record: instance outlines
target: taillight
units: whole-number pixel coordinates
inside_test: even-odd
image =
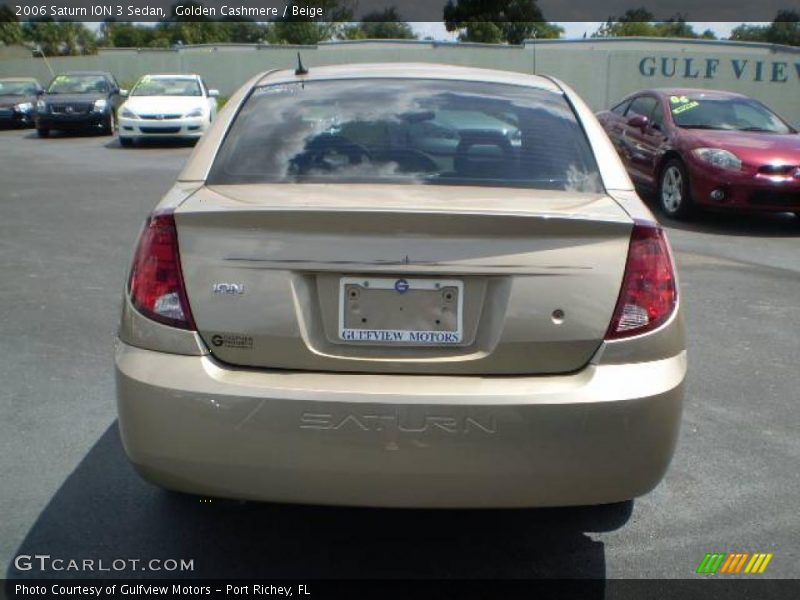
[[[624,276],[620,293],[611,323],[606,335],[606,339],[618,339],[642,334],[655,329],[667,321],[674,311],[677,304],[677,287],[672,257],[664,232],[658,224],[645,221],[637,221],[632,231]]]
[[[148,217],[140,236],[132,265],[129,283],[129,292],[132,304],[140,313],[153,320],[173,327],[194,330],[195,326],[185,290],[180,264],[177,233],[173,213],[169,211],[154,214]]]

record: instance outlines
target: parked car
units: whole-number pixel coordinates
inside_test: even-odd
[[[32,126],[34,122],[34,112],[36,103],[43,90],[38,81],[32,78],[0,78],[0,125],[7,126]]]
[[[425,64],[382,64],[274,71],[255,77],[231,98],[141,232],[125,292],[115,359],[119,423],[126,454],[144,478],[170,489],[216,496],[286,502],[409,507],[511,507],[611,503],[644,494],[658,483],[668,466],[678,436],[686,362],[685,342],[675,270],[666,235],[643,204],[595,116],[571,89],[554,79],[500,71]],[[436,120],[440,111],[464,135],[449,155],[429,155],[409,145],[408,129],[421,118]],[[510,115],[520,132],[518,146],[500,131],[476,131],[458,125],[459,117],[474,124],[476,112]]]
[[[609,110],[599,113],[598,118],[608,134],[636,184],[656,192],[661,210],[670,217],[683,218],[690,216],[694,208],[700,206],[726,210],[800,212],[800,137],[797,130],[759,101],[739,94],[720,91],[670,88],[639,91],[629,96]]]
[[[197,75],[146,75],[140,79],[132,89],[129,97],[121,107],[119,115],[120,124],[119,137],[121,145],[130,146],[136,139],[150,137],[164,137],[201,138],[217,114],[218,89],[209,89],[201,77]]]
[[[112,135],[116,127],[116,117],[115,112],[127,91],[121,90],[114,76],[109,72],[76,71],[58,74],[50,83],[45,93],[37,103],[35,120],[38,136],[47,137],[51,130],[69,130],[98,131],[106,135]]]

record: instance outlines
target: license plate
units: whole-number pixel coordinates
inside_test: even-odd
[[[339,337],[343,342],[364,344],[429,346],[461,344],[463,340],[463,281],[447,279],[397,278],[372,278],[342,277],[339,283]]]

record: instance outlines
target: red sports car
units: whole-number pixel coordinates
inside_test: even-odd
[[[612,108],[597,115],[616,148],[636,185],[656,192],[661,210],[670,217],[685,218],[698,206],[726,209],[793,212],[800,217],[800,133],[758,100],[730,92],[676,88],[644,90],[631,94]]]

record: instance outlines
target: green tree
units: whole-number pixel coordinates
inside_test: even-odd
[[[22,25],[24,38],[35,45],[48,56],[63,55],[69,55],[92,54],[96,52],[97,40],[94,33],[82,23],[69,21],[56,21],[50,18],[46,18],[27,22]]]
[[[13,11],[9,6],[4,4],[0,8],[0,43],[9,45],[12,44],[20,44],[23,40],[23,29]]]
[[[628,9],[622,16],[610,18],[591,36],[595,38],[608,37],[660,37],[717,39],[712,30],[706,30],[699,35],[690,24],[686,22],[684,15],[677,14],[666,21],[654,22],[654,15],[645,8]]]
[[[111,47],[130,47],[134,48],[157,47],[170,47],[169,32],[157,27],[136,24],[129,22],[116,22],[108,20],[101,27],[101,45]]]
[[[394,6],[381,11],[377,11],[364,15],[360,23],[346,26],[343,31],[343,38],[350,39],[417,39],[417,35],[413,31],[408,23],[401,21],[398,12]]]
[[[654,16],[646,8],[628,9],[622,16],[616,17],[610,17],[591,37],[621,37],[652,36],[654,31],[652,23]]]
[[[477,21],[473,22],[465,23],[463,28],[460,32],[458,37],[459,41],[484,43],[493,44],[500,44],[505,42],[504,33],[502,28],[498,23],[486,21]]]
[[[731,40],[757,42],[766,42],[768,26],[753,25],[741,24],[732,30],[730,37]]]
[[[448,0],[443,15],[447,31],[459,31],[459,40],[475,42],[520,44],[530,37],[545,38],[557,38],[563,33],[563,29],[546,21],[536,0],[454,0]]]
[[[156,26],[144,25],[128,22],[117,22],[113,20],[106,20],[101,27],[101,45],[113,47],[167,47],[180,43],[184,44],[221,43],[233,42],[240,43],[260,43],[268,38],[269,25],[239,18],[226,18],[215,20],[205,17],[178,17],[174,4],[170,18]],[[188,6],[190,2],[183,5]]]
[[[341,37],[347,22],[353,22],[353,7],[356,0],[292,0],[287,11],[287,18],[276,20],[270,30],[269,42],[283,44],[314,44],[337,37]],[[321,17],[314,19],[302,15],[294,16],[292,12],[292,6],[321,9]]]
[[[530,33],[526,34],[523,40],[528,39],[533,36],[539,39],[559,39],[564,32],[562,27],[550,22],[542,21],[544,22],[536,22],[533,27]]]
[[[312,45],[329,38],[328,33],[330,29],[318,23],[307,20],[296,21],[282,20],[275,22],[269,32],[268,41],[274,44],[287,44]]]
[[[176,11],[178,4],[172,4],[170,17],[166,20],[161,22],[156,26],[162,36],[169,40],[169,44],[195,44],[218,43],[226,42],[225,31],[219,22],[205,16],[179,16]],[[185,7],[201,7],[199,3],[193,1],[179,3]]]
[[[800,15],[795,11],[780,10],[770,25],[752,25],[742,24],[732,30],[730,39],[738,41],[762,42],[795,46],[800,46]]]
[[[260,43],[266,41],[269,36],[269,25],[262,23],[257,23],[251,20],[239,20],[233,16],[222,20],[221,24],[224,35],[228,42],[237,43]]]
[[[795,46],[800,46],[800,14],[794,11],[783,10],[778,12],[772,23],[767,27],[767,41],[771,43]]]
[[[697,38],[698,34],[694,31],[693,27],[686,22],[684,16],[679,14],[669,19],[668,21],[655,23],[653,25],[654,32],[657,37]]]

